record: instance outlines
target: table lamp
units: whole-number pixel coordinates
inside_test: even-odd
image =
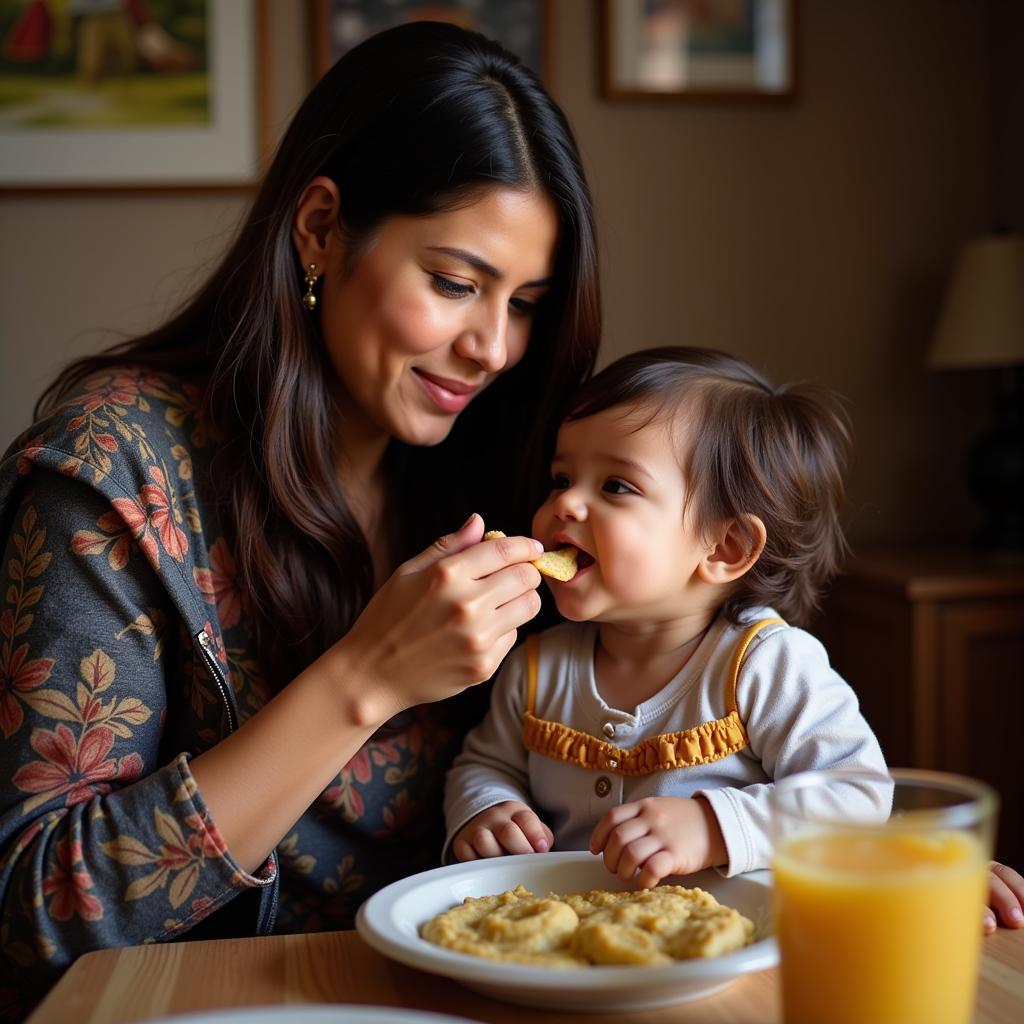
[[[988,519],[978,538],[984,548],[1018,552],[1024,551],[1024,234],[1002,234],[982,237],[967,243],[960,251],[926,359],[929,369],[996,368],[1000,369],[994,428],[980,436],[968,451],[967,468],[971,490],[985,508]]]

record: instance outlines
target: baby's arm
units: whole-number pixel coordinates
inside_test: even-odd
[[[787,626],[755,640],[741,670],[737,690],[738,705],[750,745],[736,756],[756,759],[767,781],[698,791],[710,805],[720,825],[728,854],[723,866],[728,875],[769,867],[771,856],[769,797],[775,780],[806,770],[834,768],[864,769],[884,774],[886,767],[878,741],[860,712],[854,690],[830,667],[825,649],[810,633]],[[866,811],[886,810],[887,793],[864,794],[852,788],[842,799]]]
[[[524,803],[517,801],[505,801],[488,808],[475,816],[460,829],[452,843],[452,851],[459,862],[512,854],[522,854],[546,852],[552,844],[553,836],[547,825]]]
[[[706,799],[665,796],[647,798],[615,807],[605,813],[593,832],[590,842],[590,853],[604,855],[605,867],[628,883],[639,870],[636,880],[637,888],[652,888],[668,875],[683,875],[726,863],[727,858],[724,838],[716,817]]]
[[[527,771],[527,754],[522,743],[522,726],[525,644],[507,656],[492,689],[489,711],[482,722],[467,735],[462,751],[456,758],[445,782],[445,814],[447,829],[444,860],[451,860],[449,853],[461,860],[482,856],[496,856],[503,852],[530,852],[522,849],[494,848],[495,829],[512,846],[520,847],[522,842],[512,837],[512,829],[516,829],[531,842],[547,831],[545,826],[540,830],[520,814],[524,811],[537,818],[529,808],[530,795]],[[481,828],[492,837],[467,838]]]
[[[993,861],[990,866],[989,885],[989,904],[984,917],[984,932],[989,934],[995,931],[999,922],[1008,927],[1017,928],[1024,926],[1024,877],[1009,866]]]

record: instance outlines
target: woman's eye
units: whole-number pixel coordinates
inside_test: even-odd
[[[519,314],[525,316],[531,316],[536,313],[538,306],[538,302],[520,298],[513,297],[510,301],[510,306]]]
[[[447,297],[458,298],[464,297],[472,292],[472,287],[455,281],[443,275],[436,273],[432,273],[431,276],[434,286],[439,292]]]
[[[607,493],[614,494],[630,494],[635,493],[632,487],[620,480],[612,478],[605,482],[602,489]]]

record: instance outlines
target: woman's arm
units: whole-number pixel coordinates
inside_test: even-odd
[[[380,725],[405,708],[451,696],[491,676],[516,639],[516,629],[535,615],[541,603],[536,591],[541,576],[528,560],[537,557],[537,542],[519,536],[480,544],[484,525],[475,515],[461,528],[402,566],[378,592],[348,634],[295,679],[241,729],[192,761],[192,772],[229,849],[247,871],[258,866],[308,806]]]
[[[154,570],[106,500],[79,480],[37,469],[18,488],[28,495],[20,505],[7,504],[13,518],[0,565],[0,730],[0,900],[3,908],[0,971],[26,989],[43,984],[84,951],[168,938],[186,930],[244,890],[273,880],[263,863],[268,852],[372,731],[401,707],[453,693],[489,674],[514,638],[514,627],[531,615],[539,574],[529,565],[501,569],[520,550],[535,554],[531,541],[511,539],[503,551],[475,543],[481,532],[479,521],[400,570],[349,635],[236,734],[193,760],[168,745],[165,728],[186,713],[176,658],[194,656],[188,645],[179,653],[175,613]],[[483,550],[445,557],[467,544]],[[440,665],[437,674],[422,671],[432,660]]]
[[[135,945],[184,931],[242,891],[271,881],[245,872],[225,847],[189,771],[187,756],[166,744],[166,725],[182,717],[179,660],[192,652],[177,649],[179,634],[167,596],[125,524],[96,491],[61,474],[35,470],[17,489],[24,499],[5,504],[9,525],[0,563],[0,885],[4,927],[0,935],[0,984],[26,992],[51,980],[80,953],[100,947]]]

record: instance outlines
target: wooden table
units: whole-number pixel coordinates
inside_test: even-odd
[[[585,1020],[579,1016],[506,1005],[472,993],[454,982],[399,965],[374,952],[353,931],[151,945],[86,953],[75,963],[29,1019],[29,1024],[127,1024],[160,1015],[251,1005],[318,1003],[364,1003],[430,1010],[494,1024],[546,1024]],[[746,975],[724,991],[703,1000],[655,1010],[604,1017],[639,1024],[779,1024],[777,971]],[[1020,1024],[1024,1019],[1024,930],[1001,930],[985,939],[975,1024]]]

